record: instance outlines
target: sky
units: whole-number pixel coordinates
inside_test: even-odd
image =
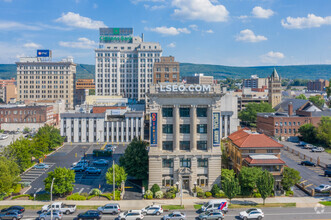
[[[36,56],[36,49],[51,49],[53,53],[53,60],[58,60],[72,55],[76,63],[95,64],[95,57],[94,48],[98,48],[99,27],[132,27],[136,36],[144,33],[145,41],[159,42],[162,47],[164,56],[173,55],[177,61],[182,62],[236,66],[300,65],[301,64],[331,64],[331,0],[325,0],[157,0],[0,0],[0,63],[14,64],[21,56]]]

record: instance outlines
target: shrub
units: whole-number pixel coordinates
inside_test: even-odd
[[[159,199],[163,198],[163,192],[161,191],[157,191],[155,194],[155,198]]]
[[[161,190],[160,189],[160,188],[158,184],[155,184],[151,187],[150,192],[151,190],[154,196],[155,196],[155,193]]]
[[[146,196],[152,195],[153,197],[153,192],[151,190],[147,190],[145,193]]]
[[[120,200],[121,198],[121,191],[117,190],[115,190],[115,200]]]
[[[147,198],[148,199],[153,199],[153,196],[152,195],[148,195]]]
[[[178,193],[178,190],[176,186],[172,186],[166,191],[169,192],[174,193],[174,194]]]
[[[197,196],[199,197],[203,197],[204,195],[204,193],[202,192],[197,192]]]
[[[254,198],[261,198],[261,194],[257,192],[256,191],[253,195]]]
[[[94,197],[96,197],[96,195],[90,195],[85,199],[89,200]]]
[[[43,194],[36,194],[35,200],[40,201],[49,201],[50,199],[50,194],[46,193],[41,193]]]
[[[287,192],[286,190],[285,196],[293,196],[294,192],[292,190],[288,190]]]
[[[85,197],[86,198],[90,195],[87,193],[81,193],[80,195]]]
[[[106,193],[99,195],[108,199],[108,200],[112,200],[113,198],[113,194],[111,193]]]
[[[21,190],[22,189],[21,184],[16,184],[18,185],[14,186],[14,190],[13,193],[15,194],[19,194]]]
[[[91,195],[93,195],[98,196],[102,194],[101,192],[102,191],[96,188],[92,189],[92,190],[90,194]]]
[[[86,200],[86,197],[78,194],[79,193],[75,193],[71,195],[66,198],[66,200]]]
[[[32,196],[28,194],[22,194],[24,195],[20,195],[12,197],[11,199],[14,200],[18,198],[26,197],[31,200],[33,200],[33,196]]]
[[[176,196],[177,195],[171,192],[166,192],[165,194],[165,198],[170,199],[174,199]]]
[[[211,197],[212,195],[212,193],[207,191],[206,193],[205,191],[205,196],[207,197]]]
[[[218,185],[216,184],[215,183],[212,187],[211,191],[210,191],[214,197],[215,197],[218,192],[219,194],[220,189]]]
[[[215,197],[218,198],[225,198],[226,197],[225,193],[221,190],[218,191],[220,192],[216,193]]]
[[[193,192],[199,193],[203,193],[203,189],[198,186],[197,185],[194,189],[193,187]]]

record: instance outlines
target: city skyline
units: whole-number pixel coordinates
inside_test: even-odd
[[[232,0],[132,0],[94,1],[88,0],[50,1],[46,3],[38,0],[34,1],[0,0],[1,13],[0,20],[0,29],[2,33],[0,37],[0,63],[14,63],[22,56],[35,56],[37,49],[43,48],[53,50],[54,61],[69,56],[73,56],[76,63],[94,64],[95,59],[94,50],[98,45],[99,27],[133,27],[135,36],[139,36],[144,33],[146,41],[159,42],[163,50],[163,55],[174,55],[179,62],[240,66],[277,65],[318,64],[331,64],[330,46],[331,41],[328,37],[331,32],[331,16],[328,10],[331,4],[321,0],[312,2],[295,0],[289,3],[284,0],[256,0],[252,1]]]

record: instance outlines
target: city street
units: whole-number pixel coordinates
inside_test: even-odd
[[[273,220],[280,220],[278,219],[286,220],[301,219],[299,220],[306,219],[330,219],[331,211],[331,207],[327,207],[323,208],[266,208],[261,209],[265,215],[264,219]],[[238,213],[247,209],[231,209],[225,216],[225,220],[239,219]],[[24,214],[24,219],[37,219],[38,215],[36,210],[27,210]],[[184,212],[189,220],[194,220],[199,215],[193,210],[185,210],[181,211]],[[62,219],[74,219],[79,214],[87,210],[77,210],[75,214],[69,215],[64,215]],[[145,216],[144,219],[161,219],[165,215],[172,212],[165,212],[160,216]],[[116,219],[117,215],[113,216],[114,215],[103,215],[101,219],[106,219],[111,220]]]

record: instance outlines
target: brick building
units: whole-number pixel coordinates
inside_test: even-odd
[[[318,79],[314,81],[309,81],[307,87],[308,90],[311,91],[322,91],[327,87],[329,86],[329,81],[327,80],[322,79]]]
[[[0,98],[6,103],[8,103],[12,100],[10,99],[15,99],[15,101],[17,97],[17,93],[16,80],[13,78],[9,80],[0,80]]]
[[[179,62],[175,62],[175,58],[171,56],[167,57],[161,57],[161,58],[160,62],[156,62],[154,63],[153,72],[153,81],[156,85],[156,83],[169,82],[179,82],[180,78],[180,69]]]
[[[84,103],[86,99],[86,96],[89,95],[89,91],[91,90],[95,90],[95,86],[94,79],[78,79],[76,82],[75,99],[75,105],[80,105]]]
[[[14,130],[12,131],[20,130],[22,131],[26,127],[33,129],[38,129],[46,124],[50,125],[54,125],[55,123],[54,115],[53,110],[53,106],[40,106],[32,105],[34,106],[18,105],[0,105],[0,128],[6,130]]]
[[[320,109],[313,104],[309,100],[293,99],[287,99],[275,107],[276,113],[257,113],[257,131],[265,134],[271,136],[279,137],[283,139],[293,136],[299,136],[298,130],[302,125],[310,123],[317,126],[322,116],[331,116],[331,110],[324,110]]]

